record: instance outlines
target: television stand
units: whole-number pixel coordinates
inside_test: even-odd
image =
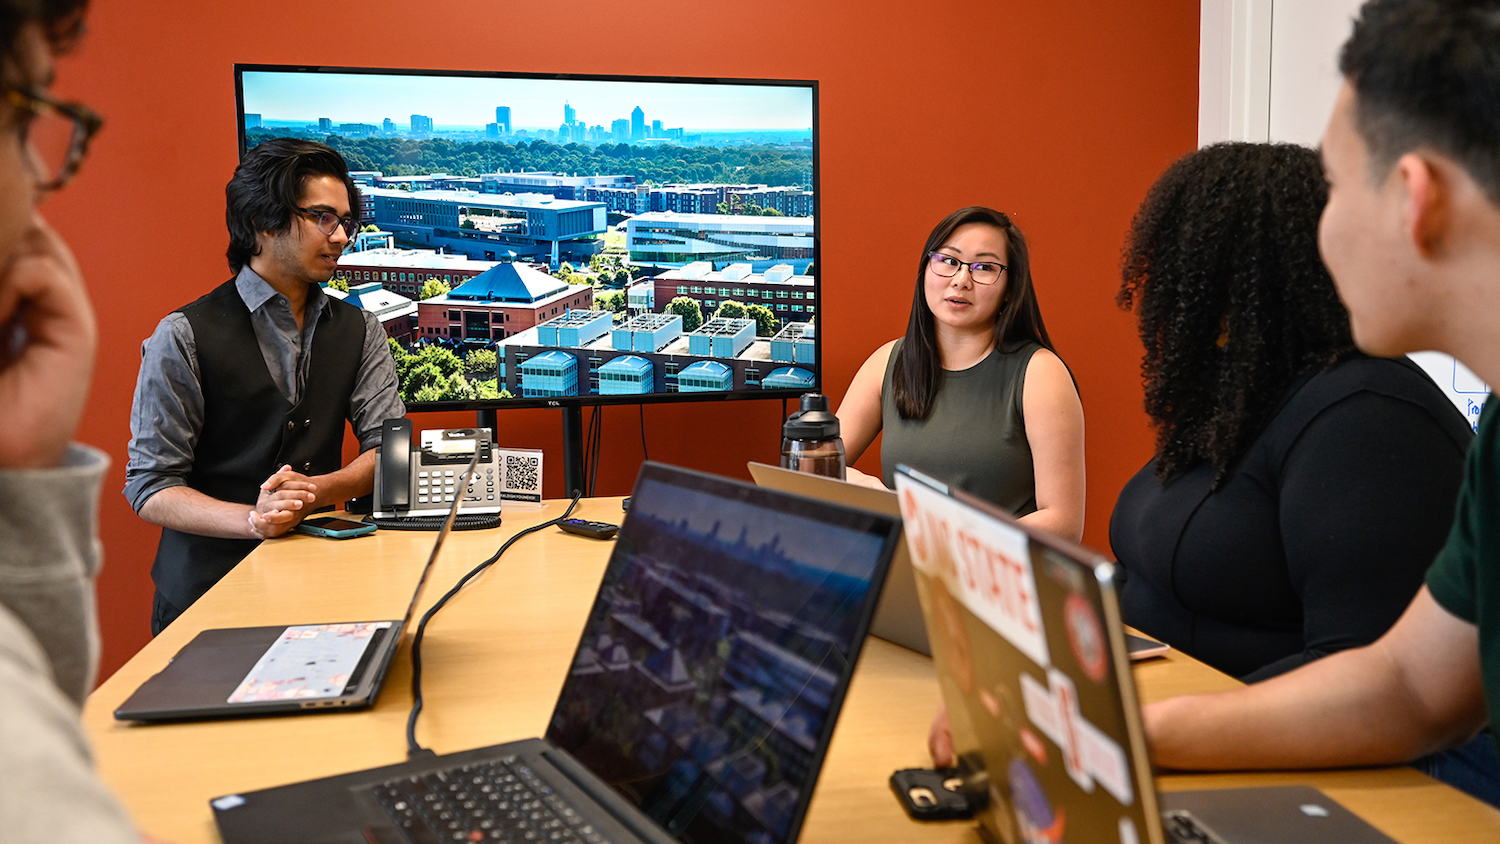
[[[563,421],[563,497],[571,497],[574,491],[587,492],[585,488],[585,466],[583,442],[584,432],[581,404],[570,404],[562,407]],[[483,428],[489,428],[492,432],[493,441],[499,444],[498,411],[494,409],[478,410],[477,426]]]

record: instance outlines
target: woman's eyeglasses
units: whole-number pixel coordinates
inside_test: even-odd
[[[963,262],[954,257],[938,251],[933,251],[928,254],[929,268],[937,275],[944,278],[955,277],[961,268],[967,267],[972,281],[977,284],[988,285],[997,282],[1001,274],[1008,269],[1007,265],[992,261]]]

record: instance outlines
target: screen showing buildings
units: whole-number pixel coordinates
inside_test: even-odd
[[[297,136],[325,142],[343,153],[361,190],[361,230],[343,255],[327,289],[380,317],[396,360],[402,396],[413,409],[622,401],[773,393],[782,396],[821,389],[818,324],[816,86],[813,82],[579,77],[237,65],[241,150],[276,136]]]
[[[871,581],[887,555],[894,524],[884,517],[830,508],[721,482],[694,488],[652,478],[650,466],[633,492],[631,508],[549,727],[548,738],[568,750],[683,841],[773,844],[792,839],[805,811],[857,652],[855,636],[871,614]]]

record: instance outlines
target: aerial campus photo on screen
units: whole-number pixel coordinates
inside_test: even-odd
[[[712,491],[642,480],[632,501],[632,522],[608,569],[547,734],[684,841],[765,844],[786,840],[817,774],[819,740],[837,710],[842,667],[849,662],[884,535],[715,496]]]
[[[410,403],[664,394],[810,388],[817,383],[813,94],[811,86],[599,79],[542,79],[404,72],[328,73],[275,67],[240,72],[245,148],[273,137],[302,137],[327,143],[343,154],[361,191],[361,228],[326,290],[377,315],[389,336],[404,399]]]

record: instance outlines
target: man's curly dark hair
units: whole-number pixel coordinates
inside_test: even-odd
[[[1205,462],[1217,468],[1216,486],[1272,418],[1289,386],[1303,373],[1330,365],[1353,350],[1348,317],[1317,251],[1318,221],[1328,196],[1317,152],[1290,144],[1223,143],[1201,149],[1174,163],[1149,191],[1133,221],[1125,250],[1119,305],[1135,312],[1145,352],[1142,363],[1146,410],[1157,429],[1156,475],[1162,483]]]

